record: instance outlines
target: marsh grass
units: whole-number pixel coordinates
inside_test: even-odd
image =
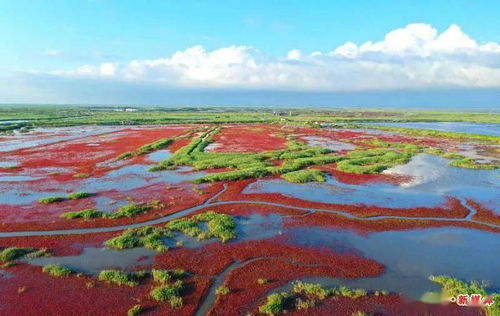
[[[68,194],[67,198],[73,200],[75,200],[90,197],[91,195],[90,193],[84,192],[73,192],[69,194]]]
[[[121,250],[139,247],[143,247],[161,252],[167,251],[168,249],[163,240],[165,238],[171,238],[173,235],[170,230],[151,226],[146,226],[139,228],[126,230],[120,235],[104,242],[107,247]]]
[[[78,211],[66,212],[61,214],[60,217],[67,219],[87,219],[85,220],[96,218],[119,219],[119,218],[136,216],[145,212],[149,210],[159,208],[164,206],[161,202],[155,200],[149,202],[145,204],[137,204],[133,203],[121,206],[113,213],[110,214],[91,208]]]
[[[500,293],[488,293],[485,286],[481,285],[478,281],[465,282],[458,279],[443,275],[439,276],[430,276],[429,279],[431,281],[441,285],[442,289],[441,294],[443,299],[447,299],[451,297],[456,297],[461,294],[465,294],[469,295],[474,294],[479,294],[483,296],[483,298],[488,296],[492,298],[495,303],[488,307],[484,305],[483,309],[488,316],[495,316],[500,315],[500,304],[497,303],[500,302]]]
[[[223,242],[236,238],[236,224],[232,216],[212,211],[198,214],[189,218],[183,218],[172,220],[167,224],[167,228],[174,231],[179,231],[189,236],[196,237],[201,240],[211,238],[218,238]],[[199,224],[201,222],[207,222],[207,230],[202,230]]]
[[[302,282],[303,281],[294,281],[291,292],[274,293],[268,296],[266,302],[258,308],[260,312],[269,315],[276,315],[290,310],[294,308],[302,310],[316,306],[321,301],[331,297],[347,297],[355,299],[358,298],[363,297],[369,294],[365,289],[352,289],[344,286],[327,288],[319,284]],[[377,292],[377,295],[385,295],[385,292]]]
[[[324,172],[317,170],[312,169],[308,169],[306,170],[300,170],[287,173],[282,175],[281,177],[289,182],[295,183],[318,182],[324,182],[326,181],[326,177],[324,173]]]
[[[6,262],[18,259],[24,256],[29,253],[34,251],[34,249],[32,248],[12,247],[7,247],[9,248],[4,248],[0,253],[0,261],[5,262]]]
[[[217,296],[223,296],[228,295],[231,291],[229,287],[225,286],[221,286],[217,288],[215,292]]]
[[[135,316],[140,314],[143,310],[142,306],[138,304],[136,304],[127,311],[127,316]]]
[[[154,300],[161,302],[169,302],[170,305],[175,308],[182,307],[183,303],[181,295],[184,289],[184,285],[181,280],[177,280],[172,284],[167,284],[161,285],[156,287],[151,290],[150,295]]]
[[[274,293],[268,296],[265,303],[259,307],[259,312],[264,314],[271,315],[276,315],[285,312],[288,305],[290,304],[291,298],[290,294],[284,292],[279,293]]]
[[[84,219],[99,218],[106,217],[106,214],[102,212],[92,208],[88,209],[77,211],[63,213],[59,216],[66,219]]]
[[[38,199],[38,202],[43,204],[47,204],[61,202],[65,200],[65,198],[57,196],[48,196],[50,197],[45,197]]]
[[[119,160],[142,155],[158,150],[162,149],[169,146],[174,140],[173,138],[164,138],[154,142],[144,145],[133,151],[126,152],[119,155],[116,159]]]
[[[133,287],[139,284],[139,280],[145,276],[145,272],[131,273],[127,273],[119,270],[111,269],[109,270],[103,270],[99,273],[98,278],[100,281],[104,281],[108,283],[123,286],[123,285]]]
[[[48,257],[52,255],[48,249],[46,248],[39,248],[41,249],[31,252],[27,253],[24,257],[29,260],[41,257]]]
[[[43,272],[48,274],[54,277],[66,277],[70,275],[71,275],[72,271],[69,268],[54,264],[49,265],[45,266],[42,269]]]

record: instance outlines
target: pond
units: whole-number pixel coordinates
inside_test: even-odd
[[[408,128],[425,129],[442,131],[451,132],[459,132],[476,134],[489,135],[500,136],[500,124],[486,123],[457,122],[379,122],[372,122],[368,123],[363,124],[373,125]]]

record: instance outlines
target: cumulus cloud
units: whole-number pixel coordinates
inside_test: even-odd
[[[386,34],[382,41],[375,42],[369,41],[358,45],[350,41],[328,52],[319,52],[305,53],[293,48],[284,57],[275,57],[248,46],[231,46],[209,51],[201,46],[195,46],[167,57],[147,60],[136,60],[123,64],[109,62],[99,65],[84,65],[71,71],[56,71],[51,73],[58,76],[69,77],[102,78],[128,82],[153,83],[173,87],[198,88],[222,88],[317,91],[350,91],[392,89],[416,89],[441,87],[500,88],[500,44],[495,42],[479,43],[466,34],[456,25],[452,25],[441,34],[429,24],[418,23],[394,30]]]

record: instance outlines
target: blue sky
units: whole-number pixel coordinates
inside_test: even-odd
[[[500,43],[500,1],[448,1],[281,1],[185,1],[37,0],[0,0],[0,82],[4,87],[0,89],[0,102],[57,102],[86,103],[87,91],[77,91],[79,86],[92,85],[100,87],[92,97],[92,103],[114,101],[113,94],[121,89],[134,90],[134,102],[140,102],[141,93],[160,93],[157,98],[149,96],[143,98],[169,102],[168,91],[217,91],[217,95],[236,91],[275,92],[303,90],[305,94],[368,91],[423,91],[439,89],[453,91],[487,90],[487,96],[500,88],[498,73],[500,54],[496,46],[486,46],[487,42]],[[352,73],[374,73],[364,68],[367,62],[376,65],[377,69],[394,67],[391,73],[375,73],[370,80],[381,84],[373,85],[353,77]],[[354,55],[345,49],[335,50],[352,41],[356,46]],[[384,41],[387,34],[399,29],[403,35]],[[408,39],[416,39],[415,43],[394,49],[395,45]],[[439,73],[423,73],[440,61]],[[409,75],[402,74],[401,65],[409,65]],[[362,44],[369,41],[382,44],[362,48]],[[436,78],[431,82],[420,81],[418,76]],[[445,47],[455,42],[464,43],[449,50]],[[330,70],[316,77],[317,68]],[[177,59],[173,58],[176,51],[184,52]],[[134,60],[139,61],[140,69],[130,63]],[[212,66],[198,71],[199,64]],[[406,80],[388,80],[403,75]],[[453,69],[466,69],[457,75]],[[452,35],[438,39],[444,33]],[[118,104],[127,101],[116,98]],[[453,80],[439,79],[451,76]],[[467,60],[472,55],[476,61]],[[194,46],[199,49],[186,51]]]

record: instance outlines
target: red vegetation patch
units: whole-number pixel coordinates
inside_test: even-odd
[[[246,187],[256,180],[251,179],[249,180],[241,180],[228,183],[228,189],[217,199],[222,201],[239,200],[243,200],[260,201],[278,203],[286,205],[301,207],[340,211],[352,214],[361,217],[369,217],[385,215],[400,216],[423,217],[463,218],[469,214],[468,209],[461,205],[459,200],[454,198],[448,198],[445,204],[435,207],[426,207],[404,208],[399,209],[395,208],[386,208],[377,206],[358,204],[354,205],[326,203],[303,200],[278,193],[241,193]]]
[[[222,128],[220,132],[213,137],[214,142],[207,151],[220,152],[258,152],[282,149],[286,147],[286,138],[277,135],[284,132],[280,129],[282,125],[237,125]]]
[[[476,210],[476,214],[471,218],[478,221],[480,221],[500,225],[500,214],[495,212],[493,209],[488,208],[480,203],[470,199],[468,199],[467,202],[468,205]]]
[[[125,217],[117,219],[109,219],[97,218],[85,220],[81,219],[64,219],[60,217],[62,213],[96,207],[94,197],[77,200],[67,200],[62,202],[47,204],[41,204],[35,201],[26,209],[26,205],[16,206],[4,205],[6,211],[0,213],[0,231],[28,231],[83,228],[117,226],[146,221],[174,213],[181,210],[201,204],[222,189],[222,183],[198,185],[187,182],[181,182],[174,186],[163,183],[158,183],[125,192],[110,191],[102,192],[97,196],[104,196],[118,200],[128,200],[137,203],[146,203],[153,200],[159,200],[164,206],[157,209],[153,209],[132,217]]]
[[[70,168],[75,173],[92,173],[97,163],[109,160],[115,158],[123,152],[132,151],[144,145],[160,139],[174,137],[183,134],[187,129],[187,127],[155,126],[157,127],[134,127],[122,129],[122,130],[65,141],[12,151],[2,155],[2,159],[9,161],[15,161],[19,163],[20,168],[32,168],[57,167]]]
[[[181,139],[176,140],[169,146],[169,150],[172,152],[174,152],[187,145],[192,140],[188,138],[183,138]]]
[[[68,235],[44,236],[18,237],[9,237],[0,239],[0,248],[15,247],[24,247],[40,249],[41,248],[47,248],[53,256],[68,256],[80,254],[84,248],[91,247],[101,247],[104,241],[116,236],[117,232],[108,232],[106,233],[94,233],[90,234]]]
[[[99,281],[95,278],[84,276],[79,277],[73,276],[62,278],[54,278],[42,272],[40,267],[29,266],[21,264],[7,269],[10,275],[8,279],[1,279],[0,294],[2,301],[0,305],[0,314],[5,315],[126,315],[129,308],[137,304],[143,306],[144,310],[150,314],[157,315],[173,314],[178,315],[192,315],[195,311],[202,296],[209,284],[209,279],[203,278],[191,277],[185,280],[186,292],[183,296],[183,307],[176,309],[171,308],[167,303],[159,303],[152,300],[148,293],[155,286],[149,280],[135,287],[120,286],[107,284]]]
[[[263,257],[273,258],[278,257],[286,258],[291,261],[302,264],[320,264],[328,266],[336,267],[336,275],[340,277],[351,278],[375,276],[383,272],[383,266],[371,260],[362,257],[335,253],[327,249],[316,247],[302,247],[281,242],[276,239],[266,239],[268,240],[248,241],[236,243],[229,243],[225,244],[218,242],[211,243],[199,249],[177,249],[160,254],[155,257],[155,266],[169,268],[176,267],[185,269],[198,275],[215,275],[220,273],[231,263],[237,261],[244,261],[252,258]]]
[[[361,233],[400,230],[405,230],[419,228],[445,227],[447,226],[471,228],[494,232],[500,232],[500,228],[496,228],[468,221],[462,221],[430,220],[408,219],[391,218],[372,220],[361,220],[353,219],[331,213],[321,212],[316,212],[296,219],[290,216],[284,224],[285,227],[309,227],[313,226],[334,228],[341,229],[347,229]]]
[[[284,259],[273,258],[251,261],[239,268],[233,269],[226,277],[224,285],[229,287],[231,291],[229,295],[223,296],[219,296],[210,312],[215,315],[225,315],[229,309],[233,314],[244,314],[252,310],[256,302],[269,291],[298,278],[319,276],[330,277],[355,277],[356,273],[347,276],[343,272],[350,270],[349,265],[363,265],[362,261],[366,259],[344,256],[332,262],[321,257],[317,258],[317,265],[305,265],[300,262],[295,262]],[[265,284],[257,284],[259,278],[270,280]]]

